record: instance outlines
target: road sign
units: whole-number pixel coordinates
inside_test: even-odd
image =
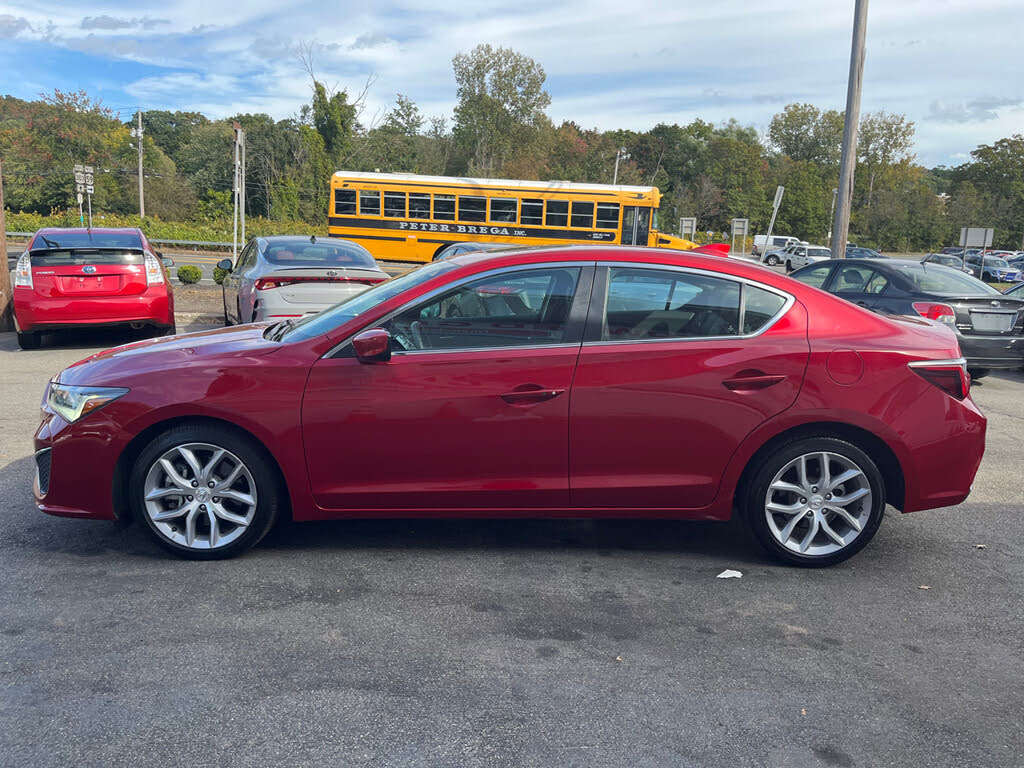
[[[83,195],[81,191],[80,190],[77,194],[77,204],[81,206],[83,202]]]
[[[74,176],[76,184],[82,184],[86,183],[85,180],[85,176],[84,172],[80,171],[75,171]]]
[[[780,206],[784,191],[784,187],[780,185],[777,188],[774,200],[773,207],[777,210]]]
[[[695,234],[696,228],[696,217],[680,217],[680,233],[681,237],[692,240]]]
[[[93,167],[89,165],[84,165],[83,168],[84,173],[91,175],[94,171]]]
[[[80,194],[84,192],[85,191],[85,187],[84,183],[78,183],[80,184],[76,184],[76,192]]]
[[[94,193],[94,187],[91,183],[86,185],[85,184],[85,189],[86,193],[90,195]]]
[[[74,164],[73,169],[76,174],[80,173],[84,173],[84,166],[80,164]]]
[[[731,224],[731,234],[735,237],[745,237],[748,235],[749,223],[748,219],[736,218],[738,219],[732,219]]]
[[[987,248],[992,246],[994,228],[965,227],[961,229],[961,233],[959,245],[965,247],[974,247]]]
[[[94,182],[94,175],[90,172],[84,173],[84,183],[91,186]]]

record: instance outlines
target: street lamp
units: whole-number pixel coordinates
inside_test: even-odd
[[[617,151],[613,179],[613,185],[617,184],[617,178],[619,163],[620,159],[625,160],[629,159],[631,156],[624,146]]]

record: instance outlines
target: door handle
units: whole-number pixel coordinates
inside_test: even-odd
[[[868,306],[867,302],[863,301],[859,301],[855,302],[857,305],[862,307],[867,308]]]
[[[534,403],[541,402],[555,398],[564,393],[565,389],[558,389],[544,388],[535,384],[526,384],[519,387],[510,392],[505,393],[501,395],[502,399],[511,404],[528,403]]]
[[[754,391],[764,389],[784,381],[788,377],[785,375],[755,374],[757,375],[742,375],[735,378],[723,380],[723,385],[727,388],[733,391]]]

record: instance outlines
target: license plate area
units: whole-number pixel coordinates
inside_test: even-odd
[[[1017,316],[1017,312],[981,312],[972,310],[970,313],[973,329],[980,332],[1004,333],[1011,331],[1016,323]]]

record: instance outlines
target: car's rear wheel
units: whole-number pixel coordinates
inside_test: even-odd
[[[857,446],[836,438],[818,437],[800,439],[767,453],[753,469],[744,502],[747,519],[756,537],[772,556],[786,563],[809,567],[822,567],[842,562],[860,551],[873,537],[881,522],[885,506],[885,481],[873,460]]]
[[[793,271],[793,267],[791,261],[787,261],[785,267],[786,272],[788,273]]]
[[[41,343],[41,334],[37,332],[27,332],[21,331],[15,315],[14,322],[18,345],[23,350],[34,350],[39,348]]]
[[[775,254],[771,254],[766,257],[766,263],[770,266],[774,266],[778,265],[779,261],[779,257]]]
[[[260,446],[230,429],[214,425],[184,425],[169,429],[154,439],[138,456],[130,476],[130,497],[133,511],[162,547],[181,557],[200,560],[222,559],[238,555],[257,544],[269,530],[277,516],[283,496],[276,470]]]
[[[223,301],[223,318],[224,326],[228,327],[232,324],[229,318],[227,308],[226,299],[222,295]]]

